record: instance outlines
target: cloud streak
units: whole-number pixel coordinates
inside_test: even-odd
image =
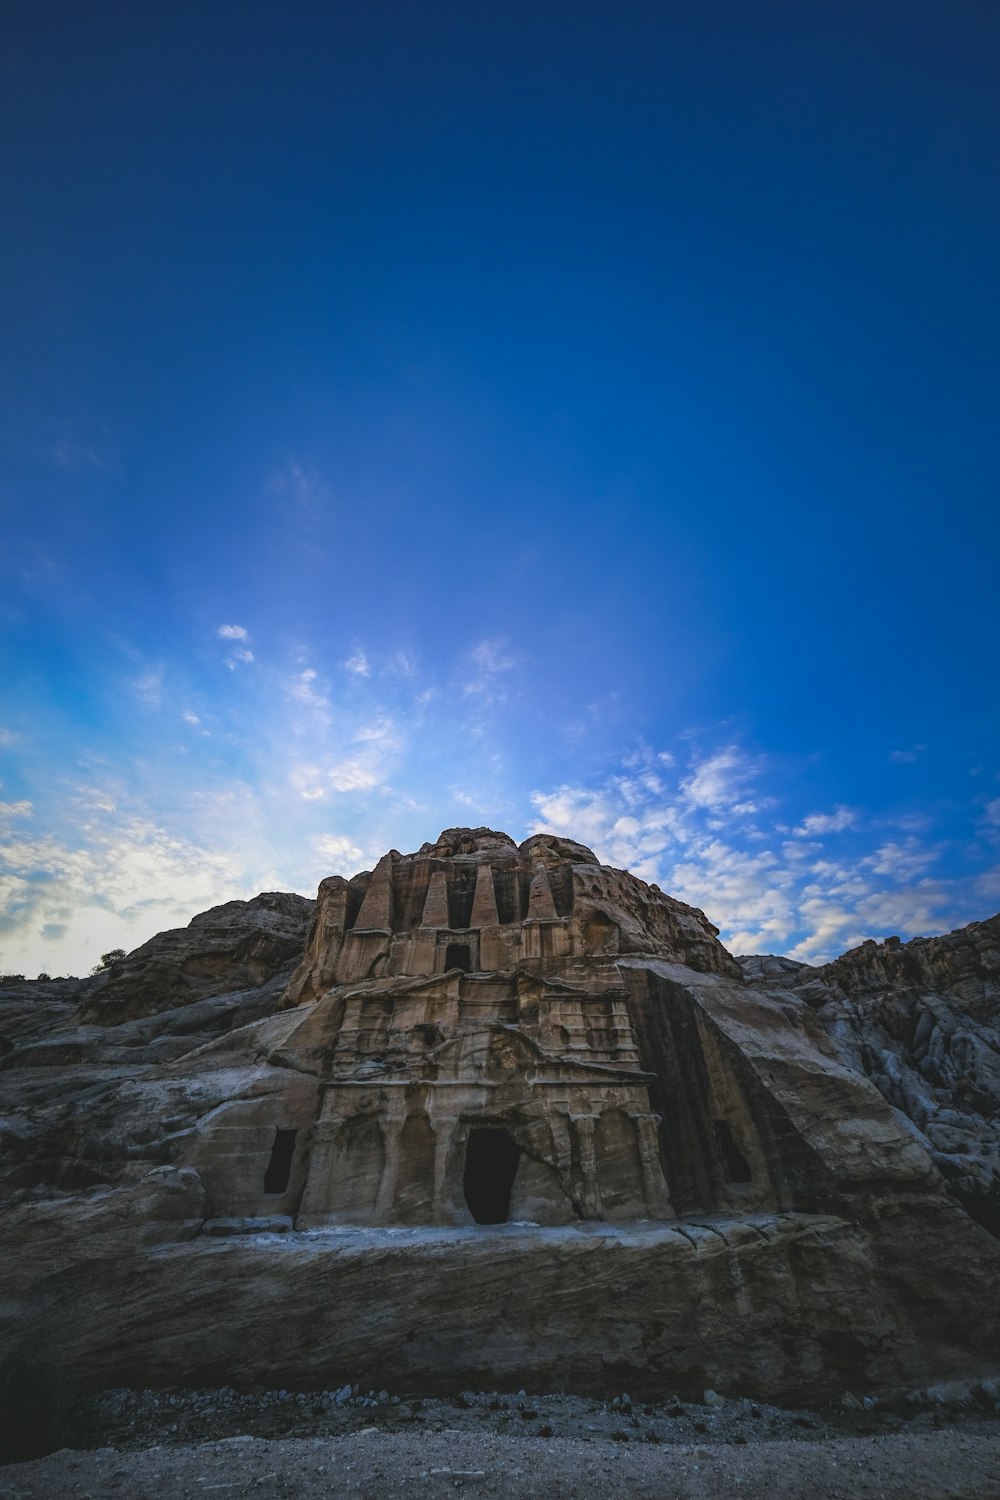
[[[693,761],[680,776],[667,780],[663,757],[645,757],[657,769],[610,777],[593,787],[567,785],[531,795],[536,814],[531,830],[574,836],[593,846],[601,861],[630,870],[707,913],[733,952],[778,951],[807,962],[822,962],[869,936],[912,935],[945,930],[968,920],[978,908],[986,916],[994,887],[1000,884],[1000,869],[994,863],[967,876],[946,878],[933,873],[941,853],[941,844],[909,836],[885,839],[884,825],[844,806],[808,813],[790,832],[784,823],[762,817],[781,800],[757,786],[766,764],[730,744]]]

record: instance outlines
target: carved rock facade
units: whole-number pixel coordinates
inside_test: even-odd
[[[25,1360],[45,1348],[82,1383],[335,1384],[346,1378],[447,1390],[468,1382],[660,1393],[716,1389],[800,1399],[993,1369],[1000,1323],[991,1289],[1000,1273],[1000,1245],[951,1199],[927,1146],[824,1024],[824,1009],[849,1002],[846,978],[836,1000],[790,989],[799,971],[780,961],[747,961],[749,983],[705,917],[567,840],[456,828],[409,856],[390,851],[372,873],[323,881],[316,904],[272,896],[225,907],[140,949],[111,980],[0,994],[4,1041],[0,1351]],[[302,957],[293,973],[279,966],[293,946]]]
[[[671,1213],[654,1117],[616,955],[666,951],[713,972],[731,973],[733,965],[704,917],[621,873],[601,868],[590,851],[569,841],[537,836],[521,846],[488,830],[450,830],[412,856],[387,853],[370,878],[325,880],[306,957],[289,986],[286,1003],[315,1002],[307,1051],[323,1058],[322,1091],[299,1214],[300,1224],[495,1222],[512,1218],[551,1224],[579,1219],[666,1217]]]

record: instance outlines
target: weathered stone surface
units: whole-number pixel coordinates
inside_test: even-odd
[[[885,1101],[861,1052],[841,1035],[901,984],[894,957],[838,960],[837,979],[775,959],[751,962],[749,985],[705,917],[566,840],[540,835],[520,845],[488,829],[452,829],[411,856],[389,851],[372,874],[323,881],[307,938],[308,902],[275,896],[225,906],[131,955],[118,976],[73,993],[0,994],[3,1093],[0,1147],[0,1346],[16,1358],[43,1346],[81,1381],[331,1384],[341,1375],[379,1383],[572,1385],[582,1390],[739,1391],[798,1398],[988,1371],[997,1356],[1000,1246],[945,1193],[937,1146]],[[987,1035],[989,945],[977,936],[954,972],[947,947],[926,958],[940,1001]],[[296,940],[301,960],[293,976],[278,964]],[[951,1068],[969,1052],[951,1028]]]
[[[175,1077],[171,1065],[221,1037],[250,1038],[254,1022],[273,1014],[289,978],[287,965],[263,985],[199,1000],[116,1024],[88,1025],[80,1021],[77,1002],[40,1000],[40,1015],[32,1012],[31,985],[4,990],[0,998],[0,1030],[10,1048],[0,1060],[0,1201],[17,1191],[85,1190],[97,1185],[133,1181],[151,1168],[174,1160],[185,1134],[198,1120],[205,1091],[192,1089],[181,1065]],[[242,1088],[238,1049],[236,1066],[219,1079],[218,1103]],[[84,995],[95,981],[66,981]]]
[[[568,1229],[380,1230],[200,1237],[135,1255],[129,1230],[99,1224],[93,1211],[71,1261],[14,1284],[20,1325],[30,1323],[33,1346],[90,1373],[93,1384],[229,1385],[329,1389],[348,1379],[377,1388],[447,1391],[463,1385],[604,1393],[628,1387],[635,1397],[717,1390],[782,1398],[804,1389],[819,1395],[899,1381],[893,1350],[896,1310],[891,1287],[871,1287],[871,1257],[847,1223],[831,1217],[761,1216],[658,1226],[592,1226]],[[23,1232],[43,1254],[54,1238],[51,1222],[41,1234],[37,1217]],[[0,1307],[0,1335],[10,1340],[13,1308]]]
[[[1000,916],[940,937],[868,942],[819,969],[764,955],[739,960],[753,985],[782,983],[814,1009],[847,1065],[871,1079],[889,1103],[909,1120],[957,1200],[994,1234],[1000,1235]]]
[[[192,1000],[262,985],[301,954],[304,938],[316,908],[312,900],[290,893],[263,893],[248,901],[231,901],[194,917],[187,927],[162,933],[131,953],[88,991],[81,1012],[81,1019],[106,1025],[175,1008]]]
[[[646,953],[675,960],[697,970],[741,979],[739,966],[718,941],[718,932],[702,914],[628,874],[599,865],[592,851],[573,841],[540,834],[528,839],[518,848],[508,836],[486,829],[449,830],[413,855],[386,854],[374,872],[347,880],[332,876],[320,885],[316,921],[303,959],[288,989],[287,1004],[308,1002],[339,984],[384,977],[433,975],[446,971],[449,950],[469,948],[468,968],[492,973],[526,966],[539,973],[560,971],[567,959]],[[447,910],[449,921],[423,921],[428,899],[433,899],[435,918]],[[495,925],[484,921],[497,912]]]

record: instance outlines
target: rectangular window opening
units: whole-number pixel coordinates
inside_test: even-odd
[[[452,943],[447,946],[445,960],[445,969],[458,968],[465,972],[470,972],[472,967],[471,945]]]

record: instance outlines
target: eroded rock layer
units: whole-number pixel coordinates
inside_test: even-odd
[[[213,995],[258,987],[300,956],[305,932],[313,916],[316,903],[292,893],[264,893],[249,901],[231,901],[194,917],[187,927],[162,933],[115,964],[89,991],[83,1003],[80,1018],[105,1025],[165,1011]]]
[[[371,873],[323,881],[317,903],[273,895],[222,907],[138,950],[107,980],[4,990],[3,1120],[0,1336],[9,1361],[53,1357],[80,1382],[326,1384],[347,1373],[387,1384],[509,1383],[597,1390],[623,1383],[650,1392],[704,1385],[794,1399],[992,1368],[999,1321],[989,1290],[1000,1268],[1000,1246],[947,1195],[930,1133],[917,1135],[866,1062],[844,1043],[845,1005],[856,1019],[881,991],[875,963],[839,960],[845,980],[764,958],[737,964],[703,914],[598,861],[583,845],[543,835],[517,845],[490,829],[451,829],[410,856],[390,851]],[[975,1010],[964,969],[962,1005]],[[946,988],[947,953],[934,982]]]
[[[941,937],[869,941],[819,969],[764,955],[741,960],[752,985],[782,985],[810,1005],[847,1065],[871,1079],[888,1103],[909,1121],[956,1199],[982,1224],[1000,1236],[1000,919],[1000,915]]]

